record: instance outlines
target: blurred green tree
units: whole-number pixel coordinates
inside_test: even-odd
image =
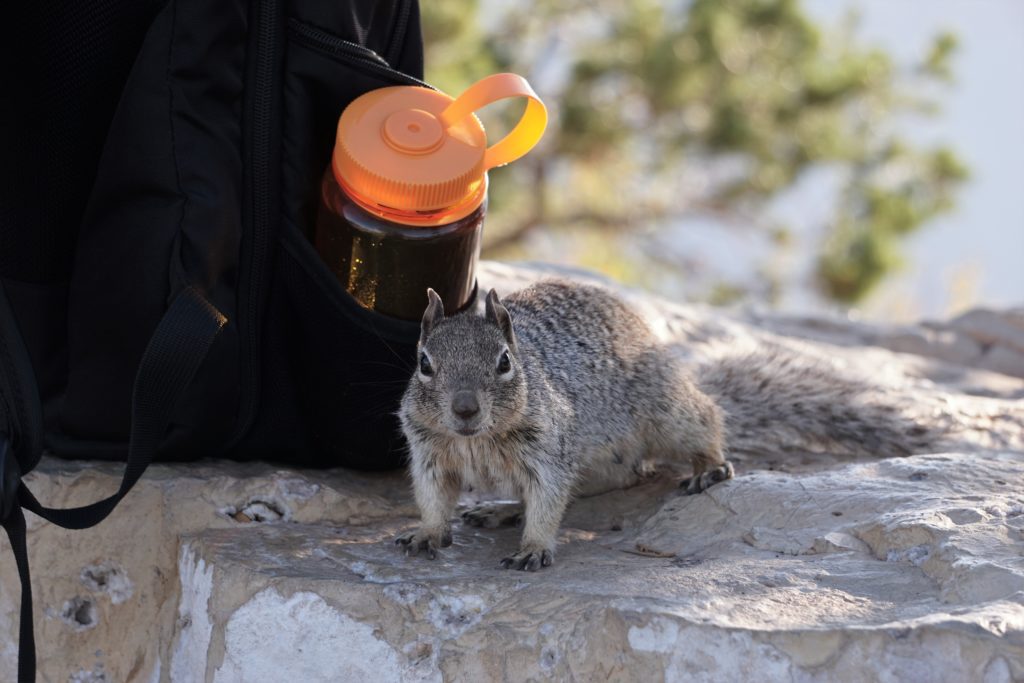
[[[899,240],[952,206],[954,193],[968,172],[953,150],[922,148],[900,139],[892,130],[894,117],[925,116],[937,108],[924,94],[933,84],[951,80],[949,61],[957,46],[954,35],[941,34],[915,70],[899,70],[884,51],[856,43],[852,20],[827,35],[807,16],[798,0],[630,0],[535,0],[517,3],[506,0],[444,0],[422,4],[428,80],[454,94],[479,77],[504,69],[526,75],[552,111],[550,126],[540,147],[510,168],[491,174],[491,207],[485,253],[508,254],[539,228],[573,232],[600,241],[609,252],[621,254],[623,249],[608,245],[623,236],[651,235],[670,222],[697,216],[764,229],[778,245],[790,242],[785,228],[760,219],[766,204],[813,168],[829,168],[844,178],[841,197],[819,250],[816,284],[826,298],[851,305],[864,297],[899,264]],[[710,296],[721,303],[744,295],[735,286],[723,284]],[[499,128],[517,117],[509,106],[499,118]],[[663,259],[657,248],[646,251],[646,259]]]

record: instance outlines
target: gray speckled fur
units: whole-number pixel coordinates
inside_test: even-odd
[[[842,375],[830,365],[775,348],[769,348],[757,352],[723,358],[695,370],[696,380],[703,390],[713,397],[726,413],[726,440],[730,451],[767,454],[796,450],[854,456],[878,455],[895,456],[927,451],[935,442],[936,434],[904,417],[898,407],[880,397],[875,386],[859,379]]]
[[[733,466],[724,458],[725,444],[735,451],[770,453],[791,450],[826,450],[838,454],[904,454],[928,449],[933,436],[872,397],[869,384],[839,375],[833,368],[774,349],[720,359],[695,370],[696,384],[676,356],[660,344],[645,322],[612,293],[599,287],[552,279],[509,295],[502,305],[492,291],[484,318],[469,312],[445,319],[441,302],[433,292],[423,322],[420,346],[434,369],[430,378],[417,371],[404,395],[399,415],[410,446],[410,470],[422,519],[420,529],[396,539],[410,554],[424,551],[431,557],[451,542],[450,522],[461,487],[472,485],[519,497],[525,504],[523,537],[518,552],[502,561],[502,566],[533,570],[552,563],[557,530],[570,497],[631,485],[643,474],[643,461],[681,458],[692,463],[695,475],[682,483],[690,494],[733,476]],[[476,434],[464,437],[455,430],[466,425],[452,410],[455,391],[472,392],[480,409],[471,421]],[[470,512],[466,521],[490,527],[504,522],[490,513]],[[506,347],[511,357],[511,372],[502,375],[495,365]]]
[[[491,294],[486,318],[467,313],[445,319],[433,302],[424,317],[421,347],[431,361],[433,376],[414,375],[402,402],[400,416],[410,447],[411,474],[422,517],[420,529],[397,540],[410,552],[426,551],[429,556],[451,542],[450,521],[460,489],[467,484],[493,488],[521,497],[525,504],[524,532],[519,552],[503,561],[503,565],[532,570],[552,563],[556,536],[566,506],[575,493],[589,493],[635,482],[644,459],[686,458],[693,464],[695,476],[688,483],[692,493],[733,475],[723,456],[722,415],[715,402],[695,387],[678,361],[660,347],[645,322],[614,295],[601,288],[549,280],[508,296],[503,305]],[[479,402],[475,436],[463,436],[455,431],[462,425],[451,408],[453,394],[466,390],[474,392]],[[512,370],[507,377],[496,372],[496,362],[506,347],[510,350]],[[515,332],[501,329],[510,315]]]

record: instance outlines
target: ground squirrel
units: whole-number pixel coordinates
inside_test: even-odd
[[[470,311],[446,318],[441,298],[430,289],[421,327],[417,368],[402,399],[399,417],[409,445],[411,478],[421,517],[420,528],[395,539],[409,555],[423,552],[430,558],[452,542],[451,522],[460,492],[466,484],[518,497],[524,502],[522,539],[518,551],[500,561],[502,567],[533,571],[553,563],[557,532],[565,510],[573,496],[634,484],[647,460],[686,459],[693,465],[693,475],[681,483],[687,493],[697,493],[735,474],[724,453],[730,437],[844,444],[856,451],[862,443],[907,452],[913,439],[923,436],[882,408],[850,404],[860,386],[778,359],[739,357],[715,364],[693,380],[681,360],[662,346],[644,321],[625,302],[604,288],[553,279],[536,284],[500,300],[493,290],[487,296],[484,318]],[[485,513],[471,510],[463,516],[470,523],[492,525]],[[776,422],[770,401],[787,402],[774,410],[788,418]]]

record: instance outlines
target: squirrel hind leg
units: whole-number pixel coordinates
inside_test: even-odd
[[[733,478],[735,474],[734,465],[724,457],[720,440],[715,440],[708,444],[708,449],[690,451],[690,458],[693,468],[693,475],[681,481],[680,488],[684,488],[687,495],[701,493],[714,484]]]
[[[716,483],[732,478],[735,473],[733,465],[725,457],[723,413],[714,402],[696,389],[686,401],[679,403],[679,414],[660,429],[662,444],[680,460],[689,460],[694,474],[680,482],[687,494],[699,493]]]

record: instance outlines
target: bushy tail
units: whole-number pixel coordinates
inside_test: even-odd
[[[701,388],[715,399],[726,413],[727,444],[730,451],[755,453],[822,452],[847,456],[875,455],[881,457],[927,452],[936,439],[931,429],[920,425],[904,415],[895,401],[887,400],[882,391],[868,383],[842,374],[826,363],[788,353],[780,348],[713,360],[696,371],[696,379]]]

